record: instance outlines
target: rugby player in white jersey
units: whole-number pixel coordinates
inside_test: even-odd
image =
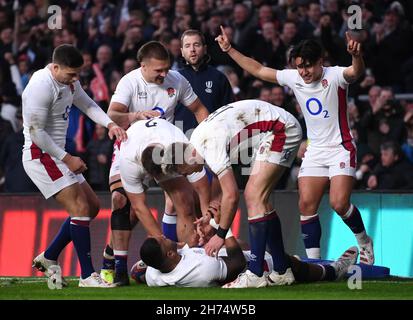
[[[190,144],[174,143],[167,148],[162,159],[162,168],[164,173],[169,174],[174,172],[186,175],[202,170],[204,163],[218,178],[222,193],[220,210],[221,216],[217,232],[204,247],[208,255],[216,255],[224,243],[225,237],[233,221],[238,206],[239,192],[231,164],[236,163],[251,164],[251,172],[244,193],[248,214],[251,252],[255,259],[250,262],[247,270],[231,283],[227,288],[261,287],[267,285],[267,277],[263,273],[263,260],[267,245],[274,260],[274,271],[267,276],[271,285],[289,285],[295,281],[288,261],[285,257],[280,221],[269,200],[271,192],[286,168],[290,167],[296,155],[302,135],[301,128],[297,120],[289,113],[281,108],[259,100],[244,100],[235,102],[219,108],[195,128],[190,139]],[[249,146],[254,150],[253,160],[247,156]]]
[[[162,236],[150,237],[144,241],[140,249],[141,260],[134,265],[131,270],[132,277],[139,283],[145,283],[149,286],[208,287],[223,285],[223,288],[227,288],[254,258],[250,251],[242,250],[237,240],[232,235],[225,238],[225,247],[219,251],[218,257],[208,256],[203,248],[183,246]],[[284,259],[288,260],[295,278],[299,282],[333,281],[342,279],[348,273],[348,268],[356,262],[358,255],[358,248],[354,246],[349,248],[340,256],[338,260],[329,264],[319,264],[300,261],[297,257],[286,255]],[[272,256],[266,251],[262,269],[266,274],[273,272],[273,265]]]
[[[364,73],[365,67],[359,42],[352,40],[348,32],[346,33],[348,53],[352,56],[352,65],[348,67],[323,67],[323,50],[320,44],[314,40],[304,40],[293,48],[290,55],[290,59],[297,69],[279,70],[266,67],[254,60],[244,55],[232,47],[223,28],[221,27],[222,34],[216,38],[221,48],[225,52],[244,69],[256,77],[266,81],[288,86],[294,93],[305,119],[309,143],[298,176],[300,221],[307,254],[309,258],[320,258],[320,248],[321,228],[318,213],[319,205],[326,187],[330,184],[329,198],[331,206],[353,232],[360,248],[360,263],[372,265],[374,261],[373,241],[367,234],[359,211],[355,205],[351,203],[350,198],[354,182],[356,163],[356,147],[349,127],[347,105],[347,89],[349,84],[354,82]]]
[[[201,203],[208,205],[210,199],[208,180],[204,169],[187,177],[176,174],[166,175],[162,173],[161,160],[165,147],[176,142],[185,143],[189,142],[184,133],[178,128],[166,120],[158,118],[153,119],[137,121],[127,130],[128,140],[122,144],[120,151],[120,172],[122,184],[131,203],[132,210],[150,236],[161,236],[162,232],[159,225],[152,215],[146,203],[146,192],[148,181],[153,178],[157,181],[160,187],[167,193],[174,204],[177,214],[177,235],[180,242],[187,243],[191,246],[198,245],[194,223],[196,218],[193,194],[195,190],[199,196]]]
[[[113,286],[103,281],[93,268],[90,253],[90,240],[89,223],[99,212],[99,200],[81,173],[87,169],[86,165],[79,157],[73,156],[65,151],[66,134],[68,125],[69,113],[72,105],[76,106],[95,122],[109,129],[109,137],[124,141],[127,137],[125,131],[113,122],[101,108],[86,94],[78,80],[83,61],[81,53],[73,46],[64,44],[54,49],[52,63],[34,73],[22,94],[24,135],[25,139],[22,158],[24,169],[28,175],[42,193],[46,199],[53,196],[65,209],[71,215],[63,224],[58,234],[46,250],[34,259],[33,266],[42,271],[49,277],[49,287],[53,289],[62,287],[65,283],[61,276],[61,270],[57,263],[58,256],[67,244],[72,241],[78,255],[81,269],[80,287],[94,287],[107,288]]]
[[[192,89],[191,85],[180,73],[170,70],[171,63],[167,49],[160,42],[152,41],[142,46],[136,55],[141,68],[134,70],[122,77],[111,100],[107,114],[119,125],[126,129],[134,121],[160,116],[170,122],[174,119],[175,106],[180,102],[193,112],[198,122],[202,121],[209,113]],[[112,211],[111,222],[113,249],[108,244],[105,249],[101,276],[108,281],[112,280],[121,285],[129,285],[127,266],[128,247],[132,227],[137,219],[133,216],[129,217],[130,209],[130,204],[124,192],[120,178],[119,165],[119,153],[120,143],[114,146],[113,159],[109,177],[109,183],[112,196]],[[176,214],[170,201],[166,201],[165,212],[163,219],[163,228],[166,235],[172,238],[176,237]],[[113,277],[113,270],[116,265],[115,275]]]

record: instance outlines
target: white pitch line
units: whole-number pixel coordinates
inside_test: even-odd
[[[31,277],[27,278],[23,277],[0,277],[0,281],[8,281],[22,283],[36,283],[47,282],[47,278],[45,277]],[[78,281],[78,279],[65,279],[70,282],[73,281]]]

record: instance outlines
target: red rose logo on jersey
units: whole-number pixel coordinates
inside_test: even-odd
[[[321,83],[324,89],[325,88],[328,86],[328,82],[327,79],[322,79]]]
[[[345,163],[344,162],[340,162],[340,169],[344,169],[345,167]]]
[[[167,89],[167,92],[169,97],[173,97],[175,95],[176,91],[174,88],[170,87]]]

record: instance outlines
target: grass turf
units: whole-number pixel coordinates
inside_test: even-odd
[[[387,300],[413,300],[413,279],[407,279],[391,277],[383,280],[365,280],[362,284],[362,289],[349,290],[346,281],[334,282],[321,282],[306,284],[297,284],[287,287],[271,287],[256,289],[239,289],[227,290],[219,288],[178,288],[174,287],[160,288],[150,288],[145,285],[137,284],[132,281],[130,287],[121,287],[110,289],[78,288],[78,278],[69,278],[69,287],[61,290],[49,290],[45,278],[37,277],[24,278],[2,277],[0,281],[0,300],[124,300],[253,300],[308,300],[364,300],[380,299]]]

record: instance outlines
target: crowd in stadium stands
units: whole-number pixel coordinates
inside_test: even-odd
[[[352,36],[362,42],[366,69],[365,77],[349,87],[350,124],[358,149],[357,189],[413,189],[413,99],[395,99],[396,94],[413,92],[413,5],[412,1],[370,0],[323,0],[317,1],[295,0],[251,0],[247,1],[227,0],[135,0],[113,1],[104,0],[18,1],[0,1],[0,192],[28,192],[37,190],[27,177],[21,165],[21,148],[23,141],[21,114],[21,94],[33,72],[48,64],[54,48],[63,43],[73,44],[82,51],[85,63],[82,69],[80,80],[86,92],[106,111],[120,77],[137,67],[136,52],[143,44],[151,40],[158,40],[170,50],[172,69],[177,70],[185,66],[180,49],[180,36],[186,29],[198,29],[206,36],[209,64],[216,67],[227,76],[236,100],[256,98],[284,107],[293,114],[304,124],[300,109],[291,92],[285,88],[265,83],[242,71],[228,55],[222,52],[215,40],[222,24],[236,49],[270,67],[282,69],[287,66],[289,48],[303,39],[314,38],[320,41],[325,49],[325,65],[351,65],[351,57],[346,53],[345,33],[348,29],[348,20],[354,18],[346,11],[350,4],[358,4],[362,10],[362,30],[352,32]],[[108,190],[107,180],[111,151],[111,141],[107,140],[104,128],[98,127],[72,106],[66,147],[72,155],[80,155],[88,163],[87,180],[97,190]],[[284,189],[296,189],[297,169],[305,149],[304,141],[294,167],[277,187]],[[56,18],[47,9],[53,5],[59,6],[63,14]],[[62,24],[60,29],[49,29],[51,18],[56,25]],[[368,101],[362,101],[357,97],[368,94]],[[242,176],[238,183],[243,184]]]

